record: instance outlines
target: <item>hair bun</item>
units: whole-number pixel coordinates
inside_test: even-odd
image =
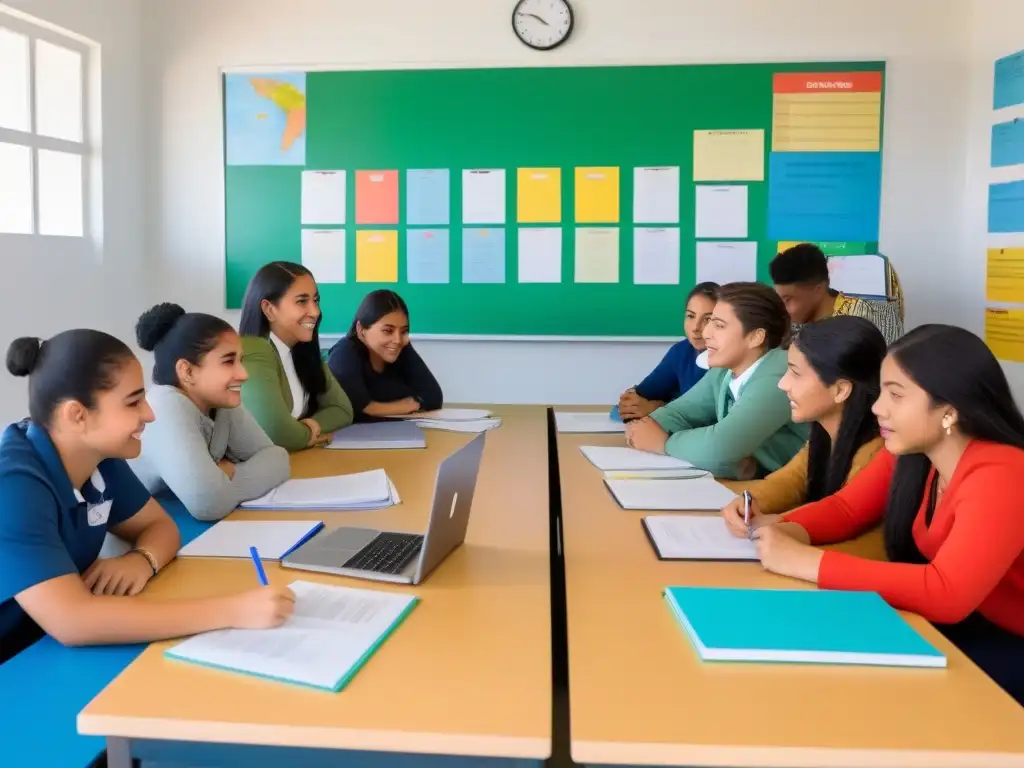
[[[155,306],[143,314],[138,321],[136,327],[136,338],[139,345],[142,349],[151,352],[172,328],[177,320],[185,314],[185,310],[179,305],[172,303],[163,303]]]
[[[35,337],[21,337],[14,340],[9,346],[6,361],[7,369],[12,375],[20,377],[28,376],[35,369],[40,357],[41,349],[43,343],[42,339]]]

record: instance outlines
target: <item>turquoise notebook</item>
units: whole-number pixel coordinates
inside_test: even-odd
[[[778,662],[930,667],[946,667],[946,657],[928,642],[876,593],[817,590],[770,590],[687,587],[668,587],[663,594],[671,610],[684,629],[703,660],[716,661]]]
[[[233,629],[213,631],[194,636],[165,651],[167,657],[220,669],[336,692],[344,688],[418,603],[417,597],[400,593],[326,585],[297,580],[289,585],[296,595],[295,610],[291,618],[280,628],[255,630]]]

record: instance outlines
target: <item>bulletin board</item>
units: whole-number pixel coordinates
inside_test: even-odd
[[[384,286],[398,291],[409,304],[413,334],[447,337],[674,338],[681,334],[684,298],[697,279],[768,279],[768,265],[782,241],[822,241],[835,253],[877,253],[881,180],[884,68],[883,62],[799,63],[605,67],[224,72],[226,306],[239,308],[248,280],[263,263],[280,259],[307,263],[317,278],[322,299],[323,334],[346,331],[360,298]]]

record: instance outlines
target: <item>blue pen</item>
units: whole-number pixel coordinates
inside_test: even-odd
[[[269,584],[267,577],[261,562],[259,554],[255,546],[250,546],[250,554],[254,563],[261,586],[268,586]]]

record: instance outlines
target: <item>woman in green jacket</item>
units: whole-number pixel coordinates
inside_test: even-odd
[[[750,479],[763,476],[787,464],[808,439],[808,426],[793,423],[789,397],[777,387],[788,366],[786,350],[790,332],[790,318],[782,301],[772,288],[758,283],[735,283],[723,286],[713,313],[704,330],[710,369],[707,375],[684,395],[653,412],[648,418],[627,424],[627,443],[637,449],[675,456],[725,479]]]
[[[243,345],[243,361],[249,377],[242,387],[242,402],[274,443],[291,452],[329,442],[333,431],[353,423],[353,411],[350,400],[322,361],[318,333],[321,316],[318,288],[310,271],[300,264],[276,261],[265,265],[252,277],[244,298],[239,331]]]

